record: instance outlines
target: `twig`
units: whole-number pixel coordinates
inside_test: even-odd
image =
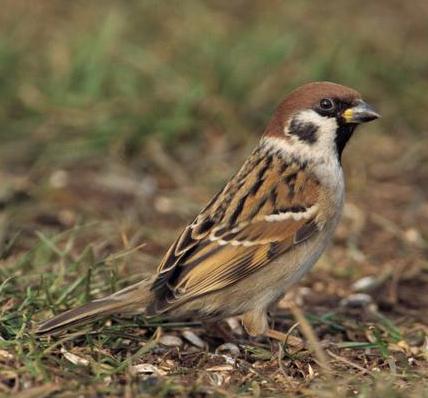
[[[327,353],[333,358],[354,368],[359,370],[363,373],[367,374],[373,377],[372,372],[353,362],[343,357],[336,354],[335,354],[329,350],[326,350]]]
[[[315,334],[314,330],[304,316],[301,310],[294,304],[290,304],[290,310],[293,315],[298,323],[299,323],[299,327],[313,350],[316,357],[323,371],[328,379],[332,380],[332,374],[328,359],[324,352],[318,339]]]

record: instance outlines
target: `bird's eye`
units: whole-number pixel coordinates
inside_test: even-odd
[[[334,109],[334,103],[331,99],[325,98],[320,101],[320,108],[323,110],[330,110]]]

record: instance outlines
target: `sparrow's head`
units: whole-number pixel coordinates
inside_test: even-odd
[[[281,139],[303,155],[332,156],[333,153],[340,158],[346,144],[359,124],[374,120],[380,116],[363,100],[358,92],[350,88],[338,84],[327,82],[312,82],[304,85],[291,92],[278,107],[265,132],[265,137],[272,137]]]

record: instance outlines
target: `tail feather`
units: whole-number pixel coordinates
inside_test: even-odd
[[[76,325],[82,325],[106,316],[118,313],[128,313],[143,312],[142,308],[150,304],[150,298],[152,294],[150,290],[150,283],[147,281],[143,281],[126,288],[104,298],[92,301],[80,307],[71,309],[41,323],[36,328],[35,333],[38,335],[44,335],[57,334]]]

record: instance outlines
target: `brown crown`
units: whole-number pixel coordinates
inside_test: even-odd
[[[317,105],[322,98],[336,98],[343,101],[352,102],[353,100],[360,99],[361,95],[356,91],[345,86],[329,82],[311,82],[299,87],[290,93],[280,104],[275,111],[264,133],[265,136],[282,136],[284,127],[288,122],[289,118],[295,113],[302,110],[311,108]]]

